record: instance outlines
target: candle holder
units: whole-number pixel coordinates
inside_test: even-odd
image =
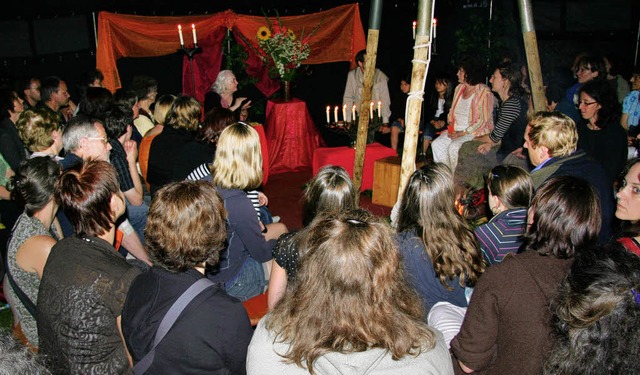
[[[186,48],[185,45],[181,45],[181,49],[178,50],[178,52],[187,56],[189,61],[191,73],[192,87],[192,96],[196,96],[195,77],[195,73],[193,59],[194,55],[202,52],[202,48],[195,44],[193,48]]]

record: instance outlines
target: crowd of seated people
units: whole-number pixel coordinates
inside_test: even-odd
[[[158,81],[140,76],[114,94],[99,85],[100,74],[90,71],[76,107],[61,77],[30,78],[20,93],[14,89],[0,91],[0,220],[11,237],[3,256],[8,266],[3,286],[14,316],[13,334],[26,351],[19,354],[54,373],[301,373],[442,374],[465,373],[608,373],[640,371],[637,359],[640,325],[640,158],[627,159],[627,146],[636,144],[638,75],[636,69],[629,94],[623,95],[624,84],[599,55],[585,54],[576,59],[577,84],[550,82],[548,94],[552,111],[532,113],[519,65],[506,61],[495,68],[488,88],[476,61],[469,59],[458,64],[458,86],[450,99],[451,81],[438,80],[433,129],[449,128],[440,134],[429,132],[434,159],[411,174],[398,201],[398,218],[392,222],[357,207],[354,186],[346,170],[331,165],[321,169],[305,188],[303,228],[297,231],[272,220],[262,188],[263,164],[259,134],[252,125],[237,120],[250,116],[250,100],[233,97],[238,85],[232,73],[224,70],[209,96],[210,111],[190,95],[158,95]],[[458,184],[462,181],[487,187],[490,221],[474,228],[458,210]],[[255,328],[242,303],[264,294],[268,309]],[[482,165],[469,173],[470,159]],[[42,96],[34,95],[42,82]]]

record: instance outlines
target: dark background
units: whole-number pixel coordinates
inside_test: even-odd
[[[276,11],[283,16],[315,12],[351,2],[337,0],[273,1],[238,0],[230,1],[179,1],[53,0],[34,0],[24,3],[14,1],[4,5],[0,17],[0,80],[9,84],[30,75],[43,76],[55,74],[66,80],[72,92],[81,74],[95,67],[95,45],[94,22],[101,10],[127,14],[169,16],[208,14],[231,9],[237,13],[259,15],[266,12],[273,17]],[[532,3],[543,74],[547,75],[556,68],[570,66],[575,55],[582,51],[595,51],[608,55],[621,74],[628,79],[633,66],[640,13],[640,1],[626,0],[539,0]],[[453,61],[469,47],[469,51],[486,59],[488,72],[503,55],[509,55],[516,60],[525,61],[517,2],[513,0],[447,0],[435,2],[435,15],[438,20],[435,54],[431,60],[429,77],[445,72],[455,78]],[[377,61],[377,66],[388,75],[392,102],[404,102],[399,87],[399,80],[410,73],[413,43],[411,25],[417,14],[417,1],[407,0],[384,1]],[[294,83],[293,95],[306,101],[317,124],[324,123],[324,109],[327,104],[340,105],[349,64],[345,62],[310,66]],[[150,75],[159,80],[159,94],[181,92],[182,57],[176,54],[151,58],[125,58],[117,61],[123,84],[127,85],[133,76],[140,74]],[[369,1],[361,1],[359,5],[366,36],[369,16]],[[487,31],[491,31],[493,47],[489,50],[485,45]],[[427,89],[432,87],[430,80]],[[489,17],[491,8],[492,22]]]

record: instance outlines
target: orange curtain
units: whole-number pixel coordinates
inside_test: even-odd
[[[191,28],[192,23],[196,25],[199,43],[203,48],[203,53],[195,55],[194,68],[196,75],[196,97],[200,100],[219,72],[222,53],[221,41],[226,30],[232,30],[237,38],[240,34],[251,43],[256,43],[256,34],[258,27],[266,24],[264,17],[239,15],[229,10],[209,16],[155,17],[124,15],[103,12],[99,12],[98,31],[97,67],[104,73],[104,86],[113,91],[122,86],[116,64],[117,59],[123,57],[145,57],[160,56],[174,53],[180,48],[177,29],[178,23],[182,24],[186,46],[192,45]],[[303,27],[307,35],[317,24],[321,23],[320,27],[311,40],[312,52],[305,64],[317,64],[342,61],[351,61],[353,68],[353,59],[359,50],[366,48],[366,42],[360,16],[358,4],[351,4],[308,15],[281,17],[281,22],[301,36]],[[263,92],[273,90],[273,83],[269,83],[263,68],[254,68],[249,70],[260,79],[257,85]],[[183,67],[183,80],[183,91],[188,85],[191,93],[191,77],[186,56]],[[249,47],[250,60],[253,52]]]

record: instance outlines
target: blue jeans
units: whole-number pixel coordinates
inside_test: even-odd
[[[127,217],[138,235],[143,245],[144,243],[144,230],[146,226],[149,207],[145,202],[139,206],[131,205],[125,198],[126,204],[126,209]]]
[[[243,302],[263,293],[268,283],[263,266],[263,265],[249,256],[241,269],[235,277],[225,283],[225,288],[228,294],[238,299]]]

